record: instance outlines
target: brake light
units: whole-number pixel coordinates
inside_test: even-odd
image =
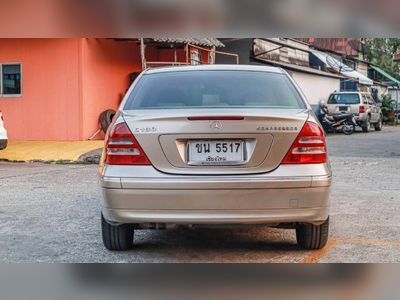
[[[359,113],[365,113],[365,107],[362,105],[360,105],[359,108]]]
[[[327,160],[327,151],[325,137],[323,132],[319,125],[313,122],[307,121],[305,124],[288,152],[282,162],[282,164],[310,164],[325,163]]]
[[[151,164],[147,157],[132,133],[125,122],[113,125],[110,131],[106,141],[106,154],[105,163],[112,165],[149,165]]]
[[[198,116],[196,117],[188,117],[188,120],[193,121],[207,121],[220,120],[218,121],[225,120],[244,120],[244,117],[242,116]]]

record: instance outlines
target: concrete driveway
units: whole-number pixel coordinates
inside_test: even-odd
[[[0,162],[0,262],[7,262],[400,262],[400,128],[386,127],[382,132],[356,133],[351,136],[337,135],[327,137],[334,176],[331,200],[331,239],[324,249],[316,251],[303,251],[296,245],[294,231],[273,229],[261,227],[241,229],[181,229],[162,231],[138,231],[135,236],[136,250],[122,253],[108,252],[102,245],[100,227],[100,194],[96,180],[97,167],[93,165],[66,165],[31,163],[12,163]]]

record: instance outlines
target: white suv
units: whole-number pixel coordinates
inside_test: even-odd
[[[7,132],[4,126],[3,120],[3,116],[1,110],[0,113],[0,150],[5,149],[7,146],[8,139],[7,136]]]
[[[376,104],[371,94],[363,92],[336,92],[331,94],[328,100],[327,104],[329,115],[332,115],[345,113],[349,113],[353,114],[357,122],[364,132],[368,132],[372,124],[376,131],[380,131],[382,129],[383,121],[383,117],[382,112],[380,106]]]

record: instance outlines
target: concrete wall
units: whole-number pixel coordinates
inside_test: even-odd
[[[341,79],[315,75],[301,72],[293,71],[292,76],[299,85],[305,94],[310,104],[315,107],[319,102],[321,100],[327,100],[329,95],[336,90],[339,91],[340,89],[340,80]]]
[[[80,120],[79,109],[80,105],[79,74],[80,70],[79,49],[79,39],[0,39],[0,63],[22,63],[22,96],[13,98],[0,97],[0,108],[3,112],[6,127],[8,131],[9,138],[15,140],[78,140],[80,136]]]
[[[139,48],[137,44],[129,42],[118,42],[107,39],[0,39],[0,63],[22,63],[22,96],[10,98],[0,97],[0,109],[3,113],[10,140],[85,140],[98,129],[98,117],[101,112],[109,108],[116,109],[129,85],[129,73],[141,71]]]
[[[124,41],[119,42],[108,39],[82,39],[82,83],[83,103],[82,110],[83,114],[82,133],[81,139],[84,140],[90,137],[98,128],[98,118],[101,112],[107,109],[117,109],[125,93],[129,86],[129,74],[133,72],[141,72],[142,68],[141,66],[140,51],[139,47],[136,43]]]

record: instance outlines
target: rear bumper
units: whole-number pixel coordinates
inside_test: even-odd
[[[144,177],[101,177],[101,182],[103,193],[103,214],[106,220],[117,223],[149,223],[184,224],[262,224],[292,222],[303,222],[318,223],[327,219],[329,212],[329,195],[331,180],[331,174],[327,165],[323,165],[303,167],[303,172],[296,166],[282,166],[273,172],[266,174],[239,176],[179,176],[160,173],[151,167],[139,167],[144,172],[134,172]],[[291,176],[296,169],[302,176]]]
[[[363,113],[359,113],[361,114],[356,114],[355,116],[355,120],[358,122],[363,123],[367,121],[368,115],[369,114]]]
[[[328,218],[329,213],[329,209],[325,207],[297,209],[252,210],[158,210],[145,210],[115,209],[103,208],[103,214],[106,220],[117,223],[137,223],[135,224],[150,223],[181,224],[270,224],[298,222],[303,222],[319,224]]]
[[[0,150],[2,150],[6,148],[7,146],[8,140],[6,139],[0,139]]]

